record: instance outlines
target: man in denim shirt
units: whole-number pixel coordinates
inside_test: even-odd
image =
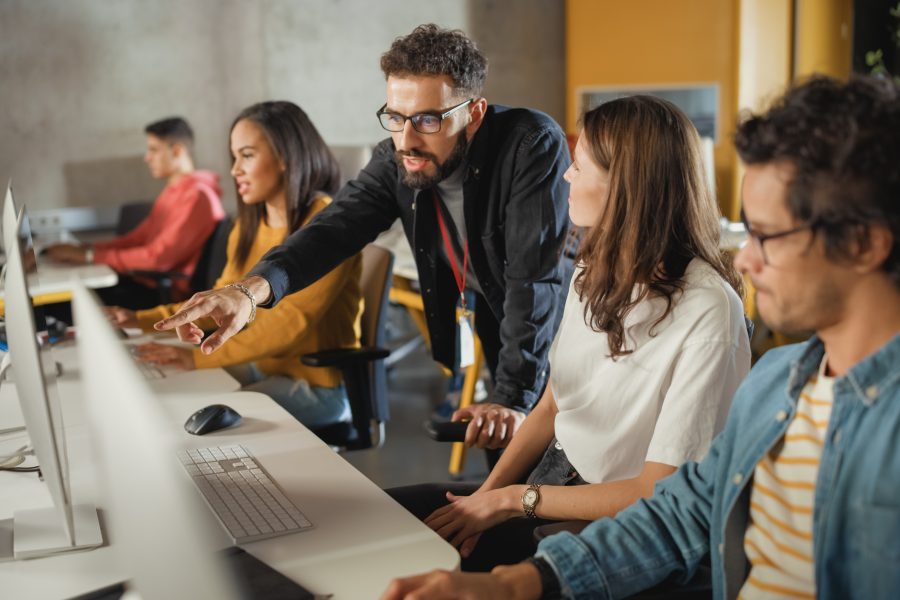
[[[710,555],[714,597],[900,598],[900,254],[900,89],[890,81],[859,77],[847,83],[817,77],[793,89],[764,115],[751,117],[738,127],[736,147],[747,168],[743,186],[743,213],[750,239],[735,261],[755,285],[760,316],[776,331],[816,331],[809,342],[768,351],[739,388],[725,429],[701,463],[690,463],[656,486],[655,494],[612,518],[595,521],[578,535],[564,533],[544,539],[534,559],[484,575],[438,572],[393,582],[385,597],[538,597],[622,598],[658,585],[689,581],[706,555]]]

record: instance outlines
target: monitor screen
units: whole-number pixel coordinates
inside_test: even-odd
[[[68,468],[62,414],[57,395],[54,363],[47,349],[42,349],[38,342],[36,321],[28,288],[27,271],[35,269],[33,243],[24,210],[17,216],[11,189],[7,187],[3,208],[3,236],[7,261],[5,269],[4,290],[6,332],[14,383],[28,434],[44,480],[54,503],[52,508],[16,511],[15,516],[15,554],[18,559],[65,550],[76,546],[76,527],[68,475]],[[24,534],[34,529],[31,525],[52,531],[32,538]],[[58,524],[48,528],[48,519]]]

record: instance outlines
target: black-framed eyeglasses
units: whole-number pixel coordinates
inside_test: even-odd
[[[748,240],[754,243],[762,258],[764,264],[768,266],[771,265],[765,249],[765,242],[774,239],[783,238],[796,233],[806,230],[810,230],[815,231],[818,225],[815,221],[787,230],[770,234],[762,234],[753,230],[748,223],[743,207],[740,212],[740,219],[748,235]]]
[[[376,114],[382,127],[389,132],[401,132],[407,120],[411,121],[414,129],[418,132],[424,134],[431,134],[440,132],[443,120],[474,101],[473,97],[442,112],[424,112],[408,116],[395,112],[386,110],[386,103],[378,110]]]

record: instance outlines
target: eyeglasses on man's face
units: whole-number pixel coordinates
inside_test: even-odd
[[[386,110],[386,103],[378,110],[376,114],[382,127],[389,132],[401,132],[407,120],[411,121],[413,128],[421,134],[431,134],[440,132],[443,120],[474,101],[473,97],[442,112],[424,112],[408,116],[392,111]]]
[[[740,219],[747,233],[749,242],[752,243],[762,258],[763,262],[766,266],[771,266],[770,258],[766,251],[766,242],[775,239],[783,238],[805,230],[815,231],[818,225],[814,222],[809,223],[787,230],[770,234],[762,234],[752,229],[747,220],[743,207],[740,212]]]

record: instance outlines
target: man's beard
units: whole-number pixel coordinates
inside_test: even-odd
[[[443,163],[439,163],[433,154],[416,150],[404,151],[395,151],[395,158],[400,169],[404,185],[414,189],[424,189],[431,188],[451,175],[463,162],[468,146],[468,142],[465,136],[465,131],[461,131],[458,135],[457,140],[450,154]],[[428,175],[424,172],[408,172],[404,165],[403,160],[404,156],[425,158],[435,165],[436,169],[434,175]]]

